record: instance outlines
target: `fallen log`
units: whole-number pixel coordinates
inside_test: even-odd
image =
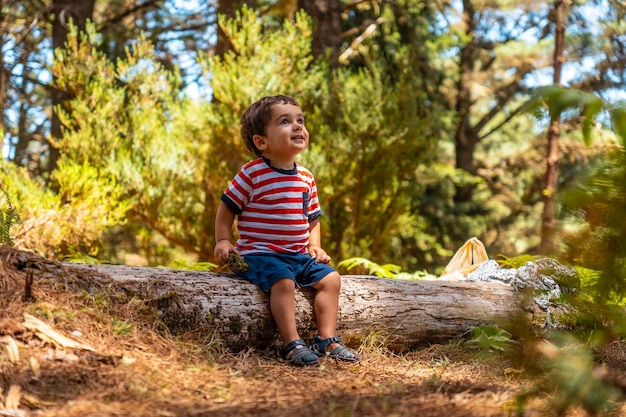
[[[373,333],[380,333],[390,345],[404,349],[433,342],[439,342],[458,337],[478,326],[496,322],[522,310],[521,299],[511,286],[496,283],[434,280],[426,281],[411,281],[384,279],[368,276],[343,275],[342,280],[338,332],[348,344],[354,344]],[[89,283],[95,280],[131,297],[137,297],[156,308],[163,323],[174,333],[195,328],[208,320],[214,337],[219,339],[229,348],[236,351],[252,347],[262,349],[275,347],[279,340],[277,331],[268,307],[268,295],[255,286],[230,274],[144,267],[104,265],[80,265],[63,263],[64,267],[79,279]],[[314,290],[296,291],[296,313],[298,330],[303,338],[311,339],[317,332],[313,308]]]

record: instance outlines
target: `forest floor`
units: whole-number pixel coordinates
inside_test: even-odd
[[[201,333],[171,336],[158,324],[158,319],[142,313],[141,303],[114,304],[104,291],[75,287],[70,274],[44,278],[41,271],[57,268],[52,262],[29,257],[20,259],[17,253],[4,247],[0,251],[0,416],[94,417],[217,416],[270,416],[274,417],[308,415],[339,417],[359,416],[482,417],[511,416],[541,417],[554,415],[550,395],[532,395],[521,411],[517,406],[522,395],[537,385],[524,365],[508,352],[469,349],[457,340],[445,345],[433,345],[403,354],[391,353],[374,336],[355,347],[363,359],[356,365],[323,360],[319,367],[300,369],[289,366],[272,352],[247,351],[236,354],[228,352],[217,341]],[[620,341],[610,345],[602,355],[605,365],[623,374],[626,369],[626,343]],[[575,406],[560,415],[575,417],[592,415]],[[607,416],[626,415],[626,406],[619,402]]]

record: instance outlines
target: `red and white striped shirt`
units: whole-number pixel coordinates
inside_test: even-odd
[[[262,157],[244,164],[220,199],[237,215],[237,228],[239,236],[236,246],[241,255],[261,253],[307,253],[310,223],[321,216],[322,212],[319,204],[315,180],[311,172],[297,163],[292,170],[284,170],[272,167]]]

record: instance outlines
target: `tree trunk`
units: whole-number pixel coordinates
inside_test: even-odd
[[[84,30],[88,19],[92,19],[95,0],[55,0],[53,9],[54,15],[52,39],[52,49],[63,48],[67,39],[70,21],[81,30]],[[61,123],[55,111],[52,113],[50,133],[52,138],[59,139],[62,135],[62,128]],[[46,171],[50,174],[57,166],[57,162],[59,158],[59,150],[55,147],[51,145],[49,151],[49,162]],[[61,104],[66,100],[70,98],[66,92],[55,89],[53,89],[51,96],[53,108]]]
[[[348,344],[354,344],[375,332],[386,338],[387,345],[394,349],[401,350],[428,343],[448,340],[460,336],[475,327],[501,319],[521,311],[520,297],[507,285],[481,282],[435,281],[408,281],[384,279],[367,276],[342,276],[338,332]],[[156,309],[163,323],[174,333],[198,328],[209,318],[209,331],[232,350],[275,347],[279,337],[268,307],[268,296],[256,286],[229,274],[128,266],[62,264],[81,281],[88,282],[98,281],[109,286],[112,294],[119,294],[123,298],[129,295],[143,300],[145,304]],[[317,332],[313,308],[314,290],[296,291],[296,314],[298,330],[305,340],[311,339]]]
[[[6,89],[6,73],[5,68],[4,53],[0,53],[0,130],[2,130],[3,134],[0,138],[4,148],[4,134],[9,130],[5,124],[5,116],[4,118],[5,109],[8,105]],[[4,23],[6,18],[7,22],[8,18],[4,15],[4,0],[0,0],[0,29],[4,30],[5,25],[8,26],[8,22]],[[0,33],[0,51],[4,51],[4,33]]]
[[[559,164],[560,159],[559,154],[558,145],[560,130],[560,113],[551,114],[551,120],[547,136],[547,164],[545,178],[545,187],[543,193],[543,201],[544,205],[542,219],[541,239],[538,253],[548,255],[554,253],[554,237],[556,221],[556,194],[558,186]],[[553,66],[554,70],[553,81],[553,85],[561,85],[561,80],[562,66],[564,62],[565,34],[565,15],[567,11],[567,0],[555,0],[554,7],[555,41],[553,60]]]
[[[470,88],[468,81],[473,76],[476,56],[479,52],[475,38],[476,23],[474,6],[471,0],[464,0],[463,5],[463,19],[465,26],[465,33],[469,38],[468,43],[460,50],[459,77],[457,83],[457,95],[455,109],[458,118],[455,136],[456,168],[464,170],[472,174],[476,173],[474,165],[474,151],[478,142],[477,133],[471,126],[471,110],[473,103]],[[471,201],[474,185],[458,186],[453,200],[457,203]]]
[[[298,4],[308,15],[312,17],[314,26],[313,30],[312,49],[312,53],[315,58],[324,57],[328,51],[330,54],[330,63],[332,68],[337,68],[339,64],[339,55],[341,44],[341,21],[342,5],[340,0],[299,0]]]

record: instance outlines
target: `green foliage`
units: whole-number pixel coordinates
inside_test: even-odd
[[[539,110],[543,108],[547,110],[552,120],[557,120],[566,112],[570,110],[579,110],[578,116],[581,118],[582,123],[581,128],[585,143],[589,146],[591,139],[591,128],[595,122],[595,118],[604,107],[604,103],[600,98],[593,94],[574,89],[565,88],[553,85],[538,87],[533,93],[527,104],[527,110],[538,115]]]
[[[16,212],[20,212],[20,222],[13,227],[13,239],[16,247],[28,249],[46,257],[61,257],[73,248],[86,253],[97,251],[99,235],[110,225],[123,222],[126,206],[118,201],[122,190],[112,177],[86,163],[79,165],[62,162],[53,177],[60,183],[59,194],[43,187],[29,176],[28,170],[18,168],[12,163],[3,161],[0,165],[0,182],[5,185],[7,192],[10,196]]]
[[[370,275],[374,275],[383,278],[392,278],[402,270],[400,266],[391,264],[379,265],[367,259],[358,257],[346,259],[338,263],[337,267],[341,268],[345,267],[348,271],[350,271],[358,267],[366,269]]]
[[[595,270],[578,265],[574,267],[581,281],[581,288],[585,291],[592,291],[595,286],[597,285],[598,281],[601,277],[601,272],[596,270]]]
[[[220,18],[219,23],[233,45],[233,50],[228,52],[223,59],[213,58],[206,56],[200,58],[208,74],[210,72],[214,99],[226,106],[233,106],[226,114],[238,121],[239,117],[250,103],[264,96],[287,92],[297,97],[302,97],[313,92],[322,80],[315,67],[311,67],[312,60],[310,43],[311,35],[311,23],[304,13],[298,13],[294,22],[286,21],[281,27],[271,30],[267,28],[252,9],[244,7],[233,20]]]
[[[538,351],[540,359],[532,358],[533,366],[537,366],[536,384],[517,400],[521,412],[531,398],[537,396],[547,396],[553,410],[564,416],[570,408],[581,407],[593,416],[611,411],[616,401],[623,401],[623,393],[608,380],[603,380],[594,356],[592,352],[600,350],[612,340],[626,337],[626,326],[623,319],[625,312],[623,273],[619,266],[623,248],[613,246],[617,240],[609,239],[609,245],[603,240],[610,236],[623,236],[619,230],[621,223],[609,220],[611,216],[605,216],[604,210],[623,210],[623,206],[603,207],[601,212],[587,212],[594,216],[569,238],[571,257],[588,266],[574,265],[579,281],[576,292],[571,292],[559,309],[559,327],[541,335],[539,340],[523,340],[523,351]],[[612,192],[615,198],[614,189],[603,189],[604,195],[588,194],[579,201],[586,207],[592,206]],[[572,207],[572,196],[568,194],[568,207]],[[612,184],[611,187],[622,188],[623,184]],[[577,199],[581,197],[578,193],[573,193]],[[589,184],[582,183],[583,188]]]
[[[218,267],[218,265],[208,262],[190,262],[185,260],[178,259],[171,261],[167,268],[196,271],[212,271]]]
[[[399,272],[392,278],[400,280],[416,280],[431,279],[435,279],[438,277],[430,273],[426,270],[420,270],[422,271],[408,272]]]
[[[392,264],[388,264],[380,265],[365,258],[355,257],[343,260],[337,264],[337,268],[344,268],[348,271],[356,271],[357,274],[362,274],[365,270],[368,274],[383,278],[401,279],[410,280],[418,280],[433,277],[425,271],[420,271],[412,273],[402,272],[400,266]]]
[[[497,261],[499,265],[503,267],[516,269],[524,265],[529,262],[534,262],[538,257],[538,256],[526,254],[514,257],[508,257],[504,255],[500,254]]]
[[[615,105],[610,108],[611,120],[613,129],[617,135],[620,140],[621,146],[626,146],[626,102],[622,102]]]
[[[588,282],[589,293],[599,302],[606,302],[610,299],[612,303],[621,303],[626,294],[626,225],[623,220],[623,214],[626,210],[626,152],[622,144],[616,145],[600,160],[589,166],[575,188],[566,193],[563,197],[565,212],[576,226],[567,237],[567,257],[571,262],[595,271],[599,271],[601,275]],[[619,122],[615,122],[616,128],[619,129]]]
[[[171,111],[168,106],[174,99],[175,77],[160,70],[143,57],[151,55],[151,49],[140,40],[132,52],[127,53],[127,60],[119,60],[117,67],[97,51],[97,37],[91,28],[87,35],[83,35],[80,42],[75,32],[70,39],[68,51],[57,53],[57,59],[53,68],[60,86],[75,93],[76,98],[63,109],[58,109],[67,132],[57,145],[63,150],[63,158],[80,164],[86,161],[116,179],[125,192],[118,196],[128,208],[134,208],[138,204],[155,205],[158,211],[159,198],[167,198],[150,186],[169,180],[176,181],[187,171],[176,171],[174,162],[185,150],[183,144],[176,143],[168,136],[163,137],[164,123]],[[88,70],[75,67],[80,64],[88,66]],[[182,182],[176,185],[183,188],[186,183]],[[176,126],[168,127],[176,132]]]
[[[569,230],[565,238],[567,249],[564,255],[571,263],[583,266],[589,270],[600,271],[600,277],[593,273],[584,276],[585,294],[600,303],[621,304],[626,297],[626,228],[623,221],[623,214],[626,209],[626,154],[624,147],[626,138],[625,107],[623,103],[611,106],[592,94],[577,90],[564,88],[557,86],[545,86],[537,89],[527,104],[527,109],[538,114],[540,109],[547,109],[551,120],[558,120],[564,113],[576,111],[581,123],[581,129],[585,143],[590,146],[592,136],[592,127],[601,111],[607,110],[611,117],[611,122],[615,137],[607,151],[600,158],[590,161],[573,188],[562,195],[562,216],[570,221]]]
[[[11,202],[8,192],[4,189],[0,187],[0,244],[6,244],[13,245],[13,238],[11,228],[17,221],[19,217],[16,212]]]
[[[57,110],[66,129],[58,144],[62,152],[61,162],[70,161],[78,167],[87,163],[114,180],[123,192],[112,195],[106,186],[94,187],[93,191],[107,194],[123,208],[133,225],[144,224],[190,251],[199,251],[208,244],[210,230],[202,227],[211,223],[203,217],[206,204],[212,204],[213,200],[206,200],[202,193],[202,177],[195,138],[202,126],[195,117],[200,112],[179,94],[180,78],[177,72],[168,72],[156,62],[152,47],[140,39],[127,53],[125,58],[113,63],[98,51],[99,38],[91,26],[80,36],[74,31],[70,36],[66,50],[58,50],[52,69],[59,87],[72,92],[75,98]]]
[[[72,263],[82,264],[95,265],[106,263],[100,260],[95,257],[80,252],[74,248],[69,248],[68,251],[69,253],[63,257],[64,261]]]
[[[621,396],[619,391],[615,387],[603,382],[594,371],[595,362],[589,348],[572,336],[565,333],[560,333],[550,341],[539,342],[537,349],[541,353],[539,365],[544,377],[536,379],[536,384],[529,390],[518,397],[518,405],[521,411],[527,403],[529,398],[541,395],[547,395],[550,401],[551,409],[563,416],[568,409],[580,406],[593,415],[612,410],[615,401],[619,400]]]
[[[512,334],[504,330],[496,327],[486,326],[480,326],[472,330],[471,338],[464,342],[464,346],[474,347],[486,350],[493,350],[504,351],[508,345],[509,346],[515,342],[511,338]]]

